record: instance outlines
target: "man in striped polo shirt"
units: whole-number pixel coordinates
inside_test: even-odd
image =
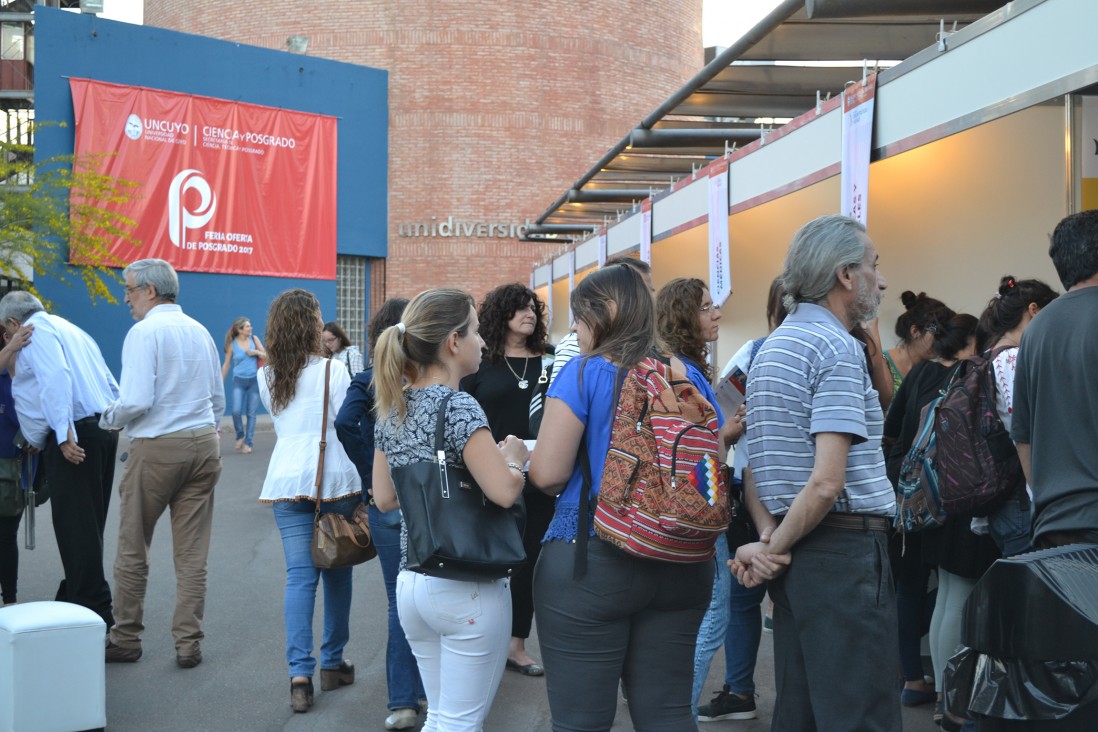
[[[877,253],[862,224],[843,216],[825,216],[807,223],[792,239],[781,277],[789,316],[767,339],[751,367],[747,393],[750,464],[756,488],[754,512],[763,540],[740,548],[732,565],[738,579],[748,587],[769,579],[774,608],[776,699],[772,730],[900,731],[901,721],[896,675],[899,667],[895,598],[889,566],[887,534],[895,508],[894,492],[886,475],[881,443],[883,415],[867,369],[863,345],[849,334],[855,326],[876,317],[886,281],[877,270]]]

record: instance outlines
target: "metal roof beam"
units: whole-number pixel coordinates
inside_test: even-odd
[[[749,142],[758,138],[760,134],[759,128],[709,128],[687,129],[648,129],[636,128],[629,134],[630,145],[635,148],[668,147],[700,147],[720,145],[726,142]]]
[[[961,14],[970,14],[985,15],[1005,5],[1007,0],[888,0],[887,4],[876,0],[805,0],[806,13],[809,18],[844,18],[886,15],[890,16],[917,15],[923,16],[939,14],[952,17]]]
[[[570,189],[567,193],[567,202],[590,203],[629,203],[646,198],[650,195],[650,191],[646,189],[602,189],[584,190]]]

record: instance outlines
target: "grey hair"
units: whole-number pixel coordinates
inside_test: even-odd
[[[157,297],[161,300],[174,303],[178,295],[179,285],[177,273],[169,263],[162,259],[148,258],[133,262],[123,270],[123,275],[133,274],[135,286],[140,287],[152,285],[157,293]]]
[[[804,302],[817,304],[825,300],[836,283],[835,275],[844,267],[862,263],[865,257],[867,241],[865,226],[856,220],[840,215],[828,215],[814,219],[803,226],[795,234],[789,247],[780,279],[784,293],[782,301],[789,313],[794,312],[798,303]]]
[[[12,291],[0,299],[0,323],[5,323],[12,318],[21,324],[34,313],[44,311],[44,307],[39,299],[29,292],[25,291]]]

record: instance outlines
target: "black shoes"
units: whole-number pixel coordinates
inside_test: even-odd
[[[194,668],[202,662],[202,655],[200,650],[196,650],[193,655],[186,655],[186,656],[177,654],[176,662],[179,667],[185,669],[190,669]]]
[[[105,662],[110,663],[133,663],[139,660],[142,655],[142,648],[136,648],[130,649],[120,647],[108,640],[105,650]]]
[[[714,697],[709,704],[700,706],[698,710],[699,714],[698,718],[699,722],[711,722],[725,720],[748,720],[757,718],[756,704],[753,695],[743,695],[732,692],[727,684]]]
[[[307,712],[310,707],[313,706],[314,696],[314,690],[311,678],[304,682],[297,682],[291,681],[291,705],[294,712],[301,713]]]
[[[337,669],[321,669],[321,690],[328,691],[353,684],[355,680],[355,669],[351,662],[344,660]]]

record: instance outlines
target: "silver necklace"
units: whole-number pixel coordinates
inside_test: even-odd
[[[528,358],[524,358],[524,367],[521,378],[510,365],[507,357],[505,354],[504,361],[510,372],[514,375],[518,382],[518,387],[523,390],[528,389],[529,383],[525,378],[528,365]]]

